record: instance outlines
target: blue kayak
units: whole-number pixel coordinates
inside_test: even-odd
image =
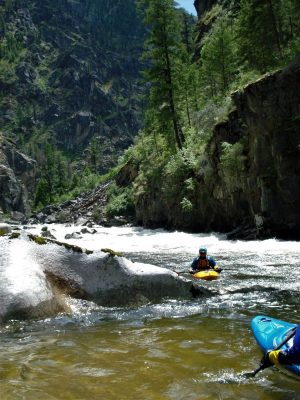
[[[291,331],[291,329],[297,326],[297,325],[270,317],[266,316],[257,316],[251,320],[251,328],[256,341],[262,350],[264,352],[276,348],[287,336]],[[280,365],[279,368],[294,375],[300,376],[300,365],[291,364],[293,365]],[[292,346],[293,342],[293,337],[284,345],[279,349],[285,350]]]

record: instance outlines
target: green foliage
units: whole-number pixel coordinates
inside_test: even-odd
[[[35,193],[35,197],[34,204],[37,208],[41,208],[46,205],[50,203],[50,195],[48,185],[46,180],[43,176],[42,178],[40,178],[38,183],[36,187]]]
[[[89,164],[91,169],[93,173],[97,173],[100,165],[101,153],[102,151],[100,142],[98,138],[94,137],[93,137],[90,143],[90,145],[88,149],[89,155]]]
[[[239,56],[245,67],[250,70],[256,70],[263,73],[283,65],[292,60],[299,52],[299,48],[297,44],[300,32],[300,13],[298,0],[268,0],[264,1],[256,0],[241,0],[241,9],[236,22],[237,28],[237,36]],[[288,54],[288,59],[284,56]]]
[[[6,32],[6,27],[3,15],[0,13],[0,25],[2,25],[2,31],[4,32],[4,36],[0,42],[0,81],[7,85],[11,85],[15,83],[17,79],[15,70],[18,63],[23,60],[26,54],[26,50],[23,46],[21,39],[18,39],[15,33],[11,32],[10,31]]]
[[[0,58],[6,60],[11,63],[17,64],[22,59],[23,59],[26,53],[26,49],[24,48],[21,40],[17,38],[15,33],[9,32],[7,32],[3,39],[0,43]]]
[[[29,234],[28,237],[37,244],[39,245],[43,245],[47,244],[47,239],[46,239],[43,237],[31,234]]]
[[[268,0],[264,1],[258,0],[241,0],[239,10],[234,12],[220,9],[220,4],[213,8],[203,19],[203,23],[208,19],[208,23],[215,19],[212,28],[202,41],[200,58],[200,80],[202,104],[211,99],[218,99],[233,90],[241,87],[257,79],[266,72],[280,68],[296,58],[299,53],[300,22],[299,5],[298,0]]]
[[[132,195],[132,189],[129,187],[120,187],[115,184],[110,186],[107,194],[108,196],[108,202],[105,209],[106,214],[110,217],[124,215],[129,215],[133,213],[134,207]]]
[[[37,209],[55,201],[60,196],[64,194],[66,190],[70,188],[71,174],[67,167],[67,161],[61,152],[55,149],[55,148],[52,144],[46,143],[45,147],[39,149],[41,172],[40,177],[36,186],[34,205]]]
[[[192,211],[193,207],[193,206],[192,202],[185,197],[181,200],[181,202],[180,203],[183,211],[185,212],[189,212]]]
[[[237,63],[235,37],[235,33],[230,16],[226,15],[218,19],[209,35],[207,35],[203,42],[200,61],[200,67],[201,85],[204,90],[206,97],[215,98],[225,94],[228,90],[235,77],[237,70]]]
[[[183,50],[182,38],[180,32],[180,21],[177,13],[175,9],[173,0],[140,0],[139,5],[144,13],[144,21],[151,29],[145,42],[145,46],[144,59],[147,63],[148,68],[144,73],[144,78],[150,83],[150,87],[148,97],[148,110],[146,114],[146,126],[149,131],[155,131],[164,135],[169,146],[175,151],[183,147],[184,137],[178,112],[177,95],[178,91],[180,70],[182,70]]]
[[[287,46],[284,50],[284,58],[289,61],[294,61],[295,57],[295,55],[300,55],[300,33],[298,37],[293,37],[289,42],[289,46]],[[300,19],[300,16],[299,17]]]
[[[133,189],[136,196],[145,193],[151,192],[152,189],[161,184],[162,172],[170,156],[173,154],[166,141],[164,136],[157,134],[155,136],[144,133],[136,137],[135,145],[129,148],[122,159],[122,163],[128,162],[133,165],[138,165],[139,172],[137,177],[134,182],[134,187]]]
[[[0,59],[0,82],[1,82],[7,85],[11,85],[15,83],[17,79],[15,72],[15,67],[12,63],[5,59]]]
[[[127,57],[132,49],[135,52],[140,43],[140,38],[143,37],[144,31],[141,21],[138,17],[134,1],[127,1],[124,7],[124,0],[114,0],[113,2],[110,0],[81,0],[85,3],[86,17],[88,24],[88,29],[94,40],[96,40],[102,46],[108,47],[115,51],[127,51]]]
[[[12,9],[13,5],[13,0],[5,0],[4,5],[5,12],[6,11],[10,11]]]
[[[278,25],[274,15],[278,13],[279,1],[268,0],[263,2],[256,0],[241,0],[241,10],[239,14],[238,23],[239,48],[241,59],[245,54],[246,58],[245,61],[247,62],[250,68],[254,68],[263,73],[269,68],[275,64],[281,52],[281,41],[279,36]]]
[[[190,199],[193,198],[195,187],[195,181],[191,176],[196,169],[197,161],[194,157],[194,153],[186,148],[185,148],[169,159],[162,171],[163,180],[161,184],[162,188],[162,192],[165,198],[172,202],[176,198],[176,202],[180,203],[183,210],[189,212],[192,208],[192,203]]]
[[[10,234],[9,238],[11,239],[15,239],[19,238],[21,234],[18,232],[14,232]]]
[[[226,142],[222,142],[222,154],[220,158],[220,163],[222,167],[226,170],[229,175],[239,176],[241,172],[242,172],[244,168],[244,164],[242,155],[243,153],[244,147],[243,143],[240,141],[233,144]]]
[[[216,124],[224,121],[231,110],[233,106],[231,97],[227,96],[222,98],[221,101],[217,102],[211,99],[196,113],[194,117],[195,123],[195,128],[191,133],[189,141],[189,145],[196,147],[203,148],[207,143],[212,136],[214,128]]]

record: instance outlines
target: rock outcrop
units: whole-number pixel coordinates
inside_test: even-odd
[[[148,264],[136,263],[107,251],[88,252],[83,249],[40,237],[35,237],[22,232],[20,235],[0,236],[0,243],[1,247],[0,260],[0,320],[13,317],[43,317],[68,309],[66,296],[89,300],[104,306],[127,306],[161,301],[165,298],[189,298],[207,294],[207,290],[194,285],[191,281],[179,276],[171,270]]]
[[[0,211],[1,211],[14,217],[14,212],[18,212],[19,219],[22,220],[29,211],[28,198],[28,194],[33,192],[32,191],[34,184],[36,172],[36,165],[35,161],[19,151],[14,143],[4,138],[2,134],[0,134]]]
[[[246,219],[255,229],[258,236],[275,236],[287,239],[300,239],[300,213],[299,209],[300,191],[300,60],[284,70],[264,78],[258,82],[251,84],[242,93],[238,92],[233,95],[233,100],[237,110],[229,114],[227,122],[216,127],[215,143],[210,143],[216,157],[219,153],[220,147],[220,138],[225,133],[233,145],[240,143],[244,144],[240,154],[240,167],[236,166],[235,182],[229,183],[227,173],[220,175],[221,180],[216,188],[219,194],[218,198],[224,206],[223,210],[228,219],[227,226],[233,220],[239,223]]]
[[[219,0],[195,0],[194,3],[195,8],[197,12],[198,18],[200,19],[206,11],[210,10],[217,2]]]
[[[204,154],[199,162],[200,169],[198,174],[191,176],[194,183],[193,197],[189,196],[194,207],[185,213],[176,199],[165,198],[158,187],[148,193],[136,197],[136,211],[138,221],[145,226],[152,227],[161,226],[192,231],[210,231],[231,232],[229,237],[250,239],[270,237],[274,236],[285,239],[300,239],[300,214],[299,209],[300,191],[300,60],[286,69],[264,77],[258,81],[247,86],[243,91],[234,93],[232,97],[234,108],[224,122],[218,124]]]

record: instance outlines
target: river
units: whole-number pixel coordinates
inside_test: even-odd
[[[67,315],[62,314],[52,318],[30,321],[10,321],[0,327],[0,400],[76,400],[94,399],[199,400],[251,399],[260,400],[290,400],[300,399],[300,380],[288,376],[273,368],[262,371],[254,378],[245,378],[242,374],[255,370],[259,364],[261,354],[250,330],[250,320],[258,314],[267,315],[297,323],[299,319],[300,303],[300,249],[299,242],[289,242],[273,239],[261,241],[228,241],[221,235],[192,234],[128,227],[111,228],[95,227],[98,231],[94,235],[84,234],[81,239],[67,241],[92,250],[108,247],[121,252],[130,259],[182,271],[188,269],[200,246],[205,246],[218,263],[224,269],[218,281],[198,283],[211,290],[209,296],[191,300],[166,300],[159,304],[150,304],[133,308],[104,308],[89,302],[70,299],[71,312]],[[58,240],[63,240],[66,233],[74,232],[78,227],[48,226]],[[42,227],[31,227],[30,232],[39,233]]]

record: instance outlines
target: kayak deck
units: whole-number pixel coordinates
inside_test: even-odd
[[[201,279],[211,281],[211,280],[215,280],[219,279],[220,275],[221,274],[216,271],[212,270],[204,270],[206,271],[201,271],[197,272],[194,274],[192,274],[193,277],[197,279]]]
[[[259,345],[263,352],[276,348],[287,336],[292,328],[298,325],[266,316],[257,316],[251,320],[251,328],[256,341],[258,345]],[[291,364],[293,365],[279,365],[280,369],[290,372],[295,376],[300,376],[300,365]],[[292,339],[280,348],[283,350],[286,350],[291,347],[293,343],[293,339]]]

